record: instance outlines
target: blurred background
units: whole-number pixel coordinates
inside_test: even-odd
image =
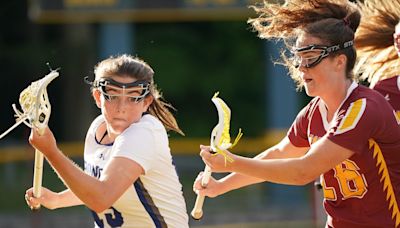
[[[155,80],[165,97],[178,111],[174,113],[186,137],[174,133],[170,134],[170,145],[181,181],[188,211],[192,209],[196,196],[192,191],[192,184],[198,172],[203,170],[204,165],[198,155],[200,144],[208,144],[211,130],[218,121],[217,111],[210,99],[217,90],[232,110],[231,135],[235,137],[239,127],[244,131],[244,137],[232,151],[238,154],[251,157],[278,142],[283,137],[297,113],[308,100],[304,94],[296,92],[295,85],[282,67],[273,63],[279,56],[281,44],[259,39],[246,21],[255,15],[250,6],[258,3],[252,0],[32,0],[15,0],[0,2],[0,71],[2,86],[0,98],[0,131],[4,133],[15,121],[11,104],[18,104],[19,93],[32,82],[39,79],[49,72],[48,62],[52,69],[60,68],[60,76],[49,85],[48,89],[52,110],[49,126],[53,131],[62,150],[82,168],[83,140],[91,121],[100,113],[89,93],[89,87],[82,81],[85,76],[93,77],[93,68],[96,63],[108,56],[126,53],[140,57],[150,64],[155,71]],[[289,186],[264,183],[234,191],[213,199],[206,199],[204,207],[204,218],[200,221],[190,220],[190,227],[320,227],[325,217],[321,209],[320,194],[312,184],[305,186]],[[22,124],[0,141],[0,227],[93,227],[93,219],[86,207],[76,207],[51,211],[44,209],[35,214],[25,205],[24,191],[32,186],[33,166],[33,150],[27,142],[30,130]],[[43,185],[55,191],[62,191],[65,187],[46,162],[44,168]],[[213,175],[218,178],[225,175]]]

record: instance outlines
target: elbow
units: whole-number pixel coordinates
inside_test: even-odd
[[[312,180],[308,179],[305,179],[297,181],[295,185],[302,186],[304,186],[312,182],[313,181],[314,181],[314,179]]]
[[[114,201],[111,199],[110,194],[98,194],[97,197],[93,197],[91,201],[86,204],[89,208],[97,213],[99,213],[103,212],[108,209],[113,205]],[[100,199],[102,200],[99,200]]]
[[[293,179],[293,183],[291,184],[299,186],[304,186],[316,180],[317,178],[316,176],[312,175],[311,175],[303,169],[296,172],[295,171],[295,175]]]
[[[111,204],[107,204],[103,202],[96,202],[96,204],[91,205],[90,208],[91,209],[97,213],[101,213],[108,209],[113,205]]]
[[[107,209],[103,207],[99,207],[97,208],[91,208],[94,212],[98,214],[101,213]]]
[[[106,209],[101,208],[103,207],[95,206],[89,206],[90,209],[96,213],[100,213],[104,211]]]
[[[319,178],[320,174],[317,170],[313,169],[311,165],[302,158],[298,158],[297,160],[296,158],[296,165],[294,165],[293,173],[292,177],[293,182],[292,184],[300,186],[303,186],[308,184],[314,181],[318,178]]]
[[[310,182],[308,182],[301,178],[294,178],[291,184],[297,186],[305,186],[305,185]]]

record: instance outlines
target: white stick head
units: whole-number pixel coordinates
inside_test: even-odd
[[[218,93],[216,93],[212,99],[211,99],[215,106],[216,106],[218,113],[219,120],[218,123],[214,128],[212,132],[211,138],[211,142],[210,142],[212,147],[218,147],[218,149],[224,150],[230,148],[232,144],[230,142],[230,135],[229,133],[230,127],[231,111],[227,104],[220,98],[218,97]]]
[[[56,70],[52,71],[43,78],[37,81],[31,83],[31,85],[21,92],[19,102],[23,111],[23,113],[29,115],[28,119],[31,124],[36,128],[43,129],[47,124],[50,116],[51,110],[50,101],[49,103],[47,92],[47,85],[54,79],[60,75]]]
[[[14,111],[17,118],[17,123],[15,124],[0,136],[3,137],[7,134],[13,129],[21,123],[25,123],[29,128],[35,127],[39,129],[43,129],[46,127],[50,117],[51,108],[46,89],[48,84],[57,77],[60,76],[56,69],[51,71],[51,72],[41,79],[33,82],[25,89],[20,93],[19,101],[22,111],[18,110],[15,104],[12,105]]]

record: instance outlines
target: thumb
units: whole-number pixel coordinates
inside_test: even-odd
[[[42,197],[37,198],[33,197],[30,197],[30,202],[35,205],[41,204],[42,202]]]

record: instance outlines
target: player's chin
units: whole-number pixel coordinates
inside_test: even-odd
[[[304,86],[305,90],[305,93],[308,95],[306,96],[313,97],[317,96],[315,92],[315,89],[311,86],[306,86],[308,85]]]
[[[113,125],[112,128],[113,133],[117,135],[118,135],[124,132],[129,126],[130,125],[124,124],[116,124],[118,125]]]

